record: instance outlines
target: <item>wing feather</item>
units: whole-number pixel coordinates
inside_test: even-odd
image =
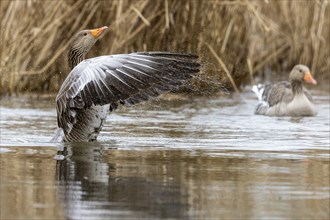
[[[275,105],[281,102],[289,102],[292,100],[293,96],[289,82],[279,82],[281,83],[273,84],[269,84],[265,85],[264,90],[262,97],[263,101],[264,101],[268,103],[270,107]]]
[[[82,110],[89,108],[93,105],[103,105],[110,104],[110,110],[116,109],[119,102],[123,104],[134,104],[143,101],[145,101],[162,93],[170,90],[176,88],[199,71],[200,66],[197,56],[188,54],[157,52],[139,52],[141,53],[123,54],[97,57],[85,60],[77,65],[69,74],[65,81],[64,81],[56,98],[56,103],[58,126],[63,129],[65,134],[69,133],[76,122],[78,113]]]

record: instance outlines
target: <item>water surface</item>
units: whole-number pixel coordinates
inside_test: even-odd
[[[1,145],[0,149],[1,163],[1,186],[0,190],[1,206],[1,219],[130,219],[134,218],[167,219],[303,219],[328,219],[330,214],[329,175],[329,93],[314,92],[318,116],[302,118],[257,116],[252,113],[257,100],[249,93],[243,94],[241,98],[182,98],[162,99],[129,108],[122,108],[111,114],[97,142],[91,143],[49,143],[56,126],[56,116],[53,99],[41,97],[1,99]]]

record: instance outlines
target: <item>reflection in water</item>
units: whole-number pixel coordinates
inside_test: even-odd
[[[302,117],[290,117],[290,122],[295,123],[301,123],[302,122],[304,118]]]
[[[56,161],[53,160],[53,155],[57,152],[53,149],[48,147],[10,147],[10,151],[2,151],[0,155],[0,162],[1,166],[0,177],[0,208],[0,219],[4,220],[9,219],[64,219],[62,207],[57,198],[56,187],[56,180],[54,179],[55,173]]]
[[[316,96],[316,102],[319,113],[316,117],[299,118],[281,117],[266,117],[253,114],[256,99],[248,98],[242,100],[220,99],[168,100],[119,110],[111,114],[97,143],[77,144],[52,144],[48,142],[52,136],[56,125],[56,114],[50,100],[1,102],[0,151],[1,168],[0,179],[1,219],[111,219],[131,218],[203,219],[328,219],[330,214],[329,139],[329,95]]]
[[[83,219],[111,217],[139,217],[184,218],[187,212],[187,205],[184,200],[186,196],[182,195],[179,182],[172,178],[168,178],[163,172],[158,173],[158,168],[163,169],[167,168],[162,166],[155,169],[155,167],[146,167],[141,164],[126,164],[118,162],[117,154],[115,149],[108,149],[104,152],[104,148],[101,144],[95,143],[91,144],[67,144],[60,154],[65,155],[65,159],[57,161],[57,168],[56,172],[59,183],[59,192],[66,205],[67,214],[70,219]]]
[[[288,159],[259,159],[258,152],[245,152],[245,156],[241,157],[235,156],[236,151],[222,150],[215,152],[176,150],[170,150],[163,148],[137,148],[133,150],[112,148],[99,143],[78,145],[66,144],[64,150],[59,154],[66,155],[65,159],[57,161],[58,192],[65,205],[67,216],[71,219],[133,218],[191,218],[258,219],[264,216],[271,218],[297,219],[303,217],[313,219],[317,213],[317,219],[326,219],[329,213],[329,164],[327,160],[320,160],[312,162],[308,159],[294,160]]]

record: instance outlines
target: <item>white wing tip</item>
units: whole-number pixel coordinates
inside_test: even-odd
[[[258,94],[258,89],[257,85],[253,85],[252,90],[255,94]]]
[[[257,95],[258,99],[261,103],[262,99],[262,97],[264,90],[264,85],[262,84],[257,84],[259,85],[255,85],[252,87],[252,91]]]

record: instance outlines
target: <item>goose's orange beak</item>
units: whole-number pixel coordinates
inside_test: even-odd
[[[98,38],[103,34],[101,33],[103,33],[109,28],[106,26],[103,27],[91,30],[90,31],[93,37],[97,39]]]
[[[317,84],[317,82],[313,77],[310,72],[306,72],[304,76],[304,80],[307,84],[308,83],[315,85]]]

